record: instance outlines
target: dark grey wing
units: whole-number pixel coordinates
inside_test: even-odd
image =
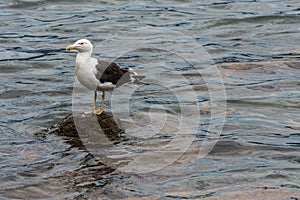
[[[97,71],[96,78],[102,83],[106,82],[110,82],[114,84],[115,85],[119,86],[123,84],[131,81],[130,78],[130,72],[128,68],[121,68],[117,63],[104,61],[98,61],[98,63],[96,66]]]

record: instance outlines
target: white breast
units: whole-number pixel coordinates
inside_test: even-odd
[[[89,89],[94,91],[97,89],[99,82],[96,78],[96,76],[95,76],[97,71],[95,67],[96,63],[97,65],[97,60],[92,58],[88,60],[82,60],[80,57],[76,59],[76,75],[80,83]]]
[[[79,81],[79,82],[87,88],[94,91],[98,90],[99,91],[104,91],[113,90],[116,86],[111,83],[112,82],[101,83],[96,77],[97,71],[96,67],[95,67],[98,63],[97,59],[93,58],[92,58],[87,62],[88,61],[82,62],[80,59],[76,60],[76,74]]]

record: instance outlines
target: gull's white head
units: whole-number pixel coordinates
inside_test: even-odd
[[[91,53],[93,49],[93,45],[92,44],[89,40],[85,39],[81,39],[77,41],[72,45],[70,45],[65,49],[68,50],[78,50],[80,52],[89,52]]]

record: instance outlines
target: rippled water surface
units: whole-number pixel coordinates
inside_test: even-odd
[[[299,41],[300,13],[298,0],[276,1],[109,1],[77,1],[17,0],[9,1],[1,0],[0,5],[1,9],[0,34],[0,107],[1,111],[0,128],[0,193],[1,199],[15,198],[36,199],[91,199],[96,198],[113,199],[150,196],[163,199],[200,198],[198,191],[232,185],[254,183],[268,183],[289,188],[300,189],[300,115],[300,86]],[[40,136],[70,113],[80,105],[80,109],[88,109],[92,104],[92,92],[73,93],[73,86],[80,88],[75,82],[74,64],[75,53],[66,52],[65,47],[80,38],[87,38],[93,41],[95,48],[95,55],[107,60],[116,60],[123,66],[130,66],[140,73],[146,75],[145,85],[125,87],[108,94],[105,104],[105,110],[117,114],[126,130],[127,139],[104,149],[98,148],[99,152],[105,152],[106,158],[93,157],[87,150],[69,146],[62,137],[52,135]],[[207,156],[204,150],[211,150]],[[226,95],[222,92],[225,87]]]

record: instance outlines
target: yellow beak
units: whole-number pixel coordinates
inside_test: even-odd
[[[66,47],[66,50],[72,50],[76,49],[76,46],[74,45],[70,45]]]

